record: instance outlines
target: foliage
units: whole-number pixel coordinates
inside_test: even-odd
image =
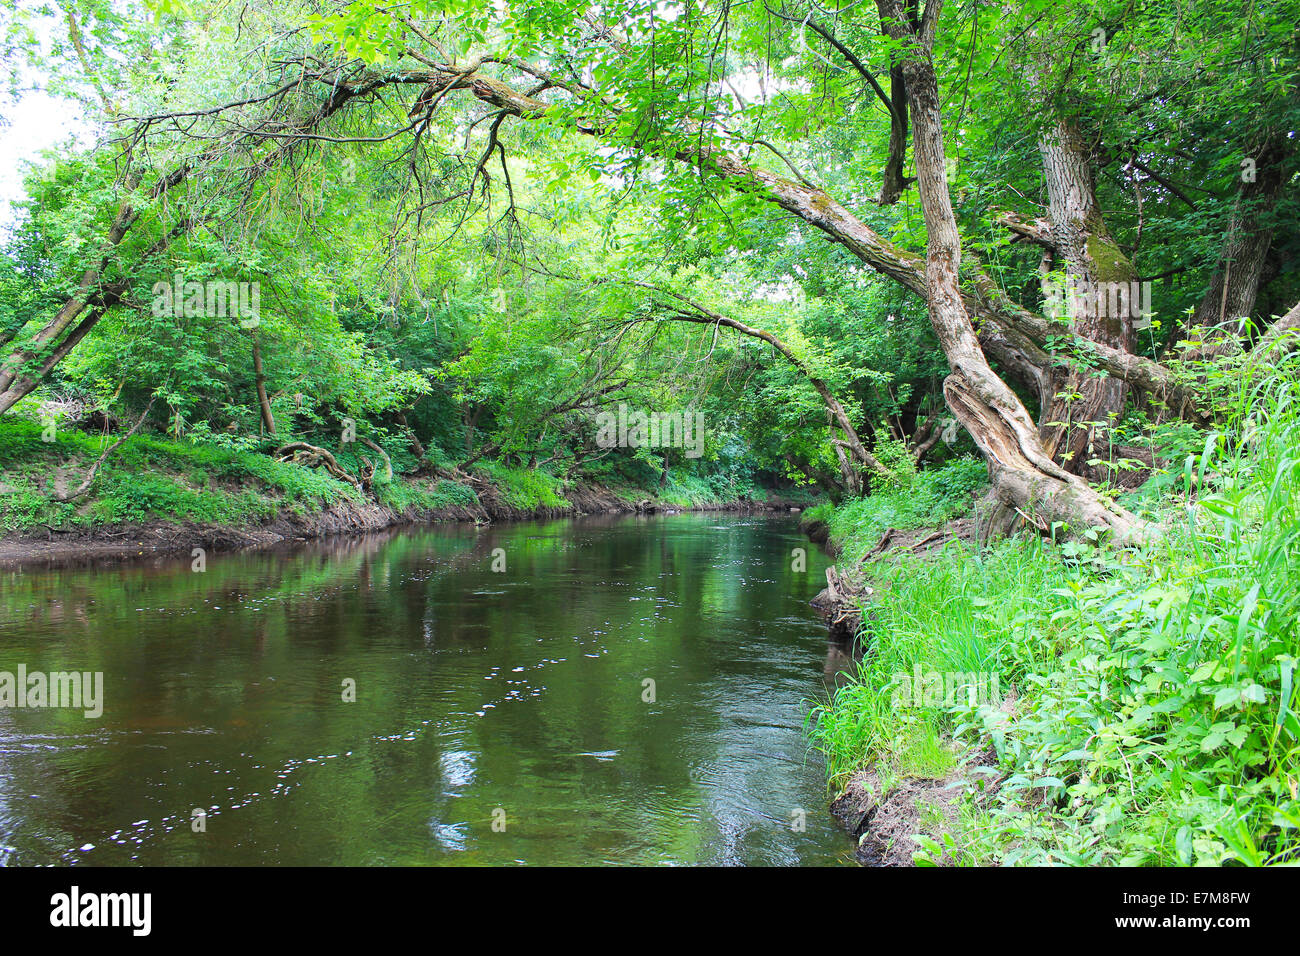
[[[828,522],[831,541],[842,549],[842,560],[846,565],[855,566],[863,553],[873,547],[885,531],[894,528],[901,530],[939,525],[969,510],[973,494],[987,483],[987,473],[982,463],[974,459],[958,459],[935,469],[916,473],[907,486],[875,493],[865,498],[847,500],[838,507],[821,506],[805,513],[804,522],[820,519]]]
[[[1081,543],[1002,542],[986,553],[951,547],[936,560],[880,567],[864,633],[869,649],[855,681],[815,714],[815,732],[839,777],[871,759],[906,768],[910,727],[919,722],[974,745],[991,740],[1005,778],[995,796],[976,805],[952,834],[958,857],[968,862],[1172,865],[1295,862],[1300,855],[1300,810],[1293,787],[1300,768],[1300,723],[1295,675],[1300,597],[1295,566],[1300,556],[1300,378],[1292,372],[1275,376],[1255,393],[1246,414],[1227,430],[1213,435],[1183,465],[1184,486],[1214,487],[1197,500],[1167,498],[1169,536],[1136,552],[1100,553]],[[891,691],[918,663],[924,670],[999,673],[1006,699],[969,706],[903,709],[891,705]]]
[[[543,508],[563,508],[569,503],[561,495],[561,481],[539,470],[509,467],[495,462],[485,462],[477,467],[498,487],[507,504],[514,508],[527,511]]]
[[[276,516],[282,509],[309,513],[334,502],[357,497],[353,487],[320,473],[276,461],[264,455],[137,435],[127,440],[99,470],[93,494],[83,502],[59,503],[51,496],[60,477],[73,488],[111,441],[72,431],[57,430],[51,443],[46,441],[43,425],[11,418],[0,422],[0,480],[14,490],[0,497],[0,527],[13,531],[31,531],[39,526],[51,530],[163,520],[229,524],[254,523]]]

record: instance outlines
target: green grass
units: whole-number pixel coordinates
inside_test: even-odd
[[[904,476],[904,480],[863,498],[849,499],[835,507],[825,502],[804,511],[803,522],[825,521],[829,528],[831,542],[842,550],[842,559],[846,565],[855,565],[863,554],[876,544],[882,534],[891,528],[902,530],[939,525],[968,511],[974,494],[987,483],[987,469],[980,460],[962,458],[931,471],[919,472]]]
[[[658,490],[657,497],[664,502],[682,507],[695,507],[716,504],[744,496],[742,492],[719,489],[718,483],[690,472],[676,473],[670,472],[669,479],[665,486]]]
[[[421,483],[398,481],[377,484],[374,489],[377,501],[400,513],[436,510],[453,507],[472,508],[480,501],[471,487],[446,479],[441,479],[432,486]]]
[[[29,532],[41,528],[61,530],[161,521],[238,525],[263,522],[284,513],[309,514],[339,500],[363,501],[363,492],[318,470],[280,462],[262,453],[140,435],[127,439],[102,466],[88,495],[72,503],[59,503],[53,499],[58,474],[69,490],[78,486],[94,461],[118,436],[103,437],[60,428],[49,442],[41,425],[27,418],[0,418],[0,490],[0,532]],[[649,497],[684,507],[714,504],[767,494],[744,480],[673,472],[665,488],[651,490],[621,486],[612,490],[631,504]],[[432,482],[398,476],[397,480],[374,484],[374,499],[399,513],[412,514],[455,507],[472,508],[481,502],[469,486],[445,479]],[[543,471],[482,462],[476,468],[494,484],[507,504],[522,511],[567,507],[560,479]]]
[[[898,708],[893,701],[902,675],[913,675],[918,664],[924,672],[998,673],[1002,688],[1049,664],[1061,638],[1051,616],[1066,603],[1054,590],[1068,579],[1065,566],[1045,554],[1050,547],[1027,541],[1005,542],[983,554],[968,545],[951,545],[934,559],[913,558],[874,565],[869,580],[873,592],[860,636],[868,650],[853,681],[835,695],[832,706],[816,712],[815,735],[827,755],[832,784],[840,786],[851,772],[871,763],[906,764],[915,760],[910,747],[917,738],[914,724],[933,725],[940,715],[926,708]]]
[[[1179,865],[1263,864],[1300,862],[1300,728],[1295,673],[1300,644],[1300,378],[1280,374],[1241,405],[1241,414],[1173,472],[1164,501],[1166,536],[1141,550],[1099,551],[1082,542],[1002,541],[981,554],[969,546],[951,547],[932,560],[873,566],[875,588],[865,626],[868,650],[855,680],[810,716],[813,737],[826,752],[834,782],[867,763],[902,777],[927,764],[936,732],[973,748],[994,745],[1004,780],[994,797],[966,803],[956,815],[947,854],[959,862]],[[995,671],[1006,696],[1002,703],[898,704],[900,677],[919,665],[925,671]],[[846,550],[869,548],[878,526],[868,520],[847,531]],[[831,514],[831,526],[845,532],[842,515]],[[1189,502],[1185,490],[1200,487],[1201,499]]]
[[[562,508],[569,504],[560,494],[561,480],[539,469],[517,468],[494,462],[481,462],[475,467],[496,485],[506,503],[515,508],[530,511],[541,507]]]
[[[162,520],[233,524],[266,520],[286,510],[306,514],[343,499],[358,500],[358,491],[319,472],[276,461],[265,455],[133,435],[101,467],[89,494],[78,502],[62,503],[53,500],[55,472],[61,469],[69,489],[79,486],[90,466],[117,437],[102,438],[70,430],[58,431],[49,442],[39,425],[16,418],[0,420],[0,481],[12,490],[0,498],[0,530],[23,532],[39,527],[67,529]]]

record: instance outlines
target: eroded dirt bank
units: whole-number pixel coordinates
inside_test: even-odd
[[[34,534],[11,534],[0,538],[0,567],[71,558],[117,558],[191,551],[197,547],[211,553],[342,534],[372,532],[396,526],[449,522],[481,523],[604,514],[692,511],[788,511],[802,505],[774,494],[766,500],[746,499],[722,503],[685,506],[648,498],[634,502],[600,486],[578,485],[565,492],[568,506],[525,509],[509,505],[492,485],[477,489],[479,501],[474,505],[398,511],[375,502],[339,501],[305,514],[286,513],[264,523],[240,526],[161,521],[71,530],[42,530]]]
[[[941,778],[915,778],[893,779],[873,765],[852,775],[830,806],[832,813],[857,841],[855,857],[863,866],[914,866],[914,854],[923,849],[915,835],[942,829],[942,823],[950,818],[959,799],[974,790],[984,799],[995,791],[1001,779],[995,769],[996,755],[991,749],[965,754],[954,769]],[[978,528],[975,517],[954,520],[941,528],[889,529],[856,565],[827,567],[827,586],[810,603],[823,615],[831,640],[843,648],[844,658],[857,661],[864,652],[861,630],[864,614],[870,618],[873,589],[866,581],[869,564],[886,556],[923,555],[955,540],[974,540]],[[839,560],[843,552],[830,537],[825,521],[801,521],[803,532]],[[935,864],[947,863],[946,853],[941,852]]]
[[[857,841],[856,858],[863,866],[916,866],[914,854],[923,849],[916,839],[917,834],[946,829],[961,798],[974,792],[980,799],[989,799],[1002,780],[996,769],[996,753],[989,749],[969,754],[957,767],[942,778],[911,778],[889,781],[874,767],[859,771],[850,778],[845,788],[831,804],[832,813]],[[929,861],[937,865],[949,863],[946,851],[941,851],[937,858]]]

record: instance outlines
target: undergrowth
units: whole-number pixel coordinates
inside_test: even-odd
[[[949,820],[941,843],[922,837],[918,862],[1073,864],[1268,864],[1300,862],[1300,720],[1296,714],[1297,615],[1300,607],[1300,382],[1294,374],[1278,374],[1239,405],[1240,413],[1162,479],[1164,532],[1158,543],[1123,551],[1099,549],[1085,541],[1005,540],[985,550],[955,544],[931,559],[875,564],[863,636],[867,649],[855,679],[810,716],[812,734],[827,756],[834,784],[869,763],[912,777],[938,739],[958,741],[974,753],[992,744],[1003,781],[993,794],[969,798]],[[996,674],[1001,693],[998,700],[948,699],[918,702],[917,695],[898,692],[930,673]],[[870,547],[898,503],[870,508],[870,499],[835,510],[828,520],[849,553]]]

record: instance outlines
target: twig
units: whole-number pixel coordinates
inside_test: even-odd
[[[89,489],[100,467],[110,455],[139,429],[148,415],[157,396],[150,399],[144,411],[131,429],[104,452],[91,468],[81,485],[71,495],[61,495],[55,494],[54,499],[61,503],[68,503],[84,495]]]

